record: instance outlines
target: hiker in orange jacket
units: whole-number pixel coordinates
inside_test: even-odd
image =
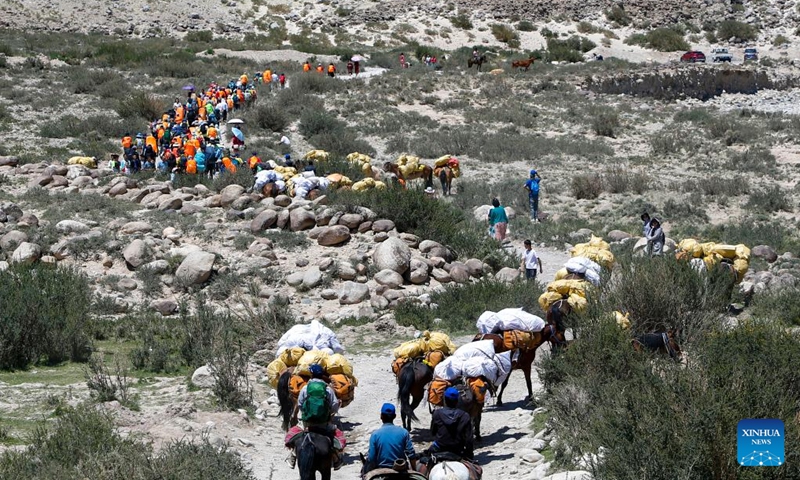
[[[303,65],[303,70],[304,72],[308,72],[311,70],[311,66],[309,62],[307,60]]]
[[[261,159],[257,156],[257,152],[253,152],[251,157],[248,160],[248,165],[251,170],[255,173],[257,165],[261,163]]]
[[[330,63],[327,69],[328,75],[328,76],[333,78],[335,76],[336,68],[334,64],[332,63]]]
[[[316,71],[321,74],[322,73],[324,73],[324,69],[322,65],[323,64],[318,64],[316,68]]]

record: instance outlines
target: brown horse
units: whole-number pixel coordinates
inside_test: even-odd
[[[487,60],[485,54],[482,54],[477,57],[470,57],[468,60],[468,68],[470,68],[474,65],[476,65],[477,69],[478,72],[482,71],[482,64],[487,62]]]
[[[633,347],[638,353],[646,350],[668,356],[675,361],[680,361],[682,353],[679,345],[676,340],[677,332],[674,328],[663,332],[636,335],[632,340]]]
[[[280,408],[280,412],[282,417],[282,430],[287,432],[290,427],[297,425],[298,421],[297,416],[297,399],[290,393],[289,383],[292,376],[292,370],[291,367],[280,374],[277,390]]]
[[[265,185],[262,189],[262,195],[268,198],[276,198],[279,194],[279,190],[277,186],[274,182],[270,182]]]
[[[408,181],[418,179],[424,179],[426,188],[433,188],[433,183],[432,179],[433,175],[433,169],[429,166],[423,164],[423,168],[412,173],[408,177],[404,176],[398,165],[390,162],[384,162],[383,168],[385,172],[395,175],[400,180],[407,184]]]
[[[518,69],[522,68],[526,71],[528,71],[529,67],[533,64],[535,59],[532,55],[528,60],[521,60],[513,61],[512,64],[512,68],[516,68]]]
[[[452,170],[449,166],[445,166],[441,167],[437,167],[434,172],[438,177],[440,181],[442,187],[443,195],[448,197],[451,193],[451,189],[452,183],[454,176]]]
[[[515,370],[521,370],[524,375],[528,394],[523,401],[528,402],[533,400],[532,382],[531,378],[532,366],[534,362],[537,349],[546,342],[551,342],[552,346],[560,343],[567,344],[564,338],[563,331],[558,330],[554,324],[547,324],[541,332],[533,332],[534,341],[532,346],[524,350],[520,350],[518,357],[515,361],[512,361],[512,372]],[[472,341],[489,340],[493,341],[496,353],[501,353],[509,350],[504,346],[503,336],[496,334],[478,334]],[[497,398],[497,406],[503,406],[502,395],[509,382],[510,374],[504,381],[501,386]]]
[[[467,413],[472,420],[474,437],[476,441],[480,442],[482,438],[480,431],[480,427],[482,418],[482,412],[484,404],[478,400],[469,385],[462,379],[459,383],[453,386],[459,391],[459,400],[457,408]],[[488,381],[487,385],[492,385]]]
[[[401,368],[397,376],[398,390],[398,397],[401,407],[401,418],[402,426],[410,432],[412,421],[419,421],[414,412],[425,396],[425,387],[433,378],[433,369],[422,361],[419,357],[405,363]]]

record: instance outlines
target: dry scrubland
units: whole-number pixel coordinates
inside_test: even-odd
[[[418,25],[433,20],[365,19],[365,39],[324,25],[311,36],[296,22],[260,29],[269,34],[238,39],[195,29],[181,39],[109,38],[85,34],[0,31],[1,156],[18,156],[19,167],[0,167],[0,208],[4,213],[0,260],[8,263],[21,240],[38,245],[48,261],[0,273],[2,316],[11,319],[0,356],[0,448],[28,453],[1,457],[3,478],[158,478],[247,478],[242,461],[259,480],[297,474],[284,465],[275,398],[262,380],[277,337],[295,321],[317,319],[334,324],[362,379],[354,404],[344,412],[354,452],[364,451],[379,403],[392,400],[388,349],[420,327],[468,334],[481,311],[521,305],[538,314],[539,285],[503,281],[502,268],[517,265],[484,232],[472,211],[496,196],[518,212],[510,227],[514,246],[531,237],[545,256],[548,277],[561,265],[567,248],[594,233],[611,241],[619,264],[583,317],[569,319],[580,340],[565,355],[544,358],[537,383],[540,410],[489,407],[485,420],[489,440],[478,450],[490,479],[509,473],[536,480],[550,471],[586,469],[599,478],[797,478],[796,456],[780,469],[743,471],[735,465],[734,425],[742,417],[778,417],[787,421],[787,446],[798,442],[796,368],[800,353],[794,328],[800,323],[798,206],[800,119],[790,111],[798,79],[789,63],[795,32],[785,30],[786,48],[776,34],[793,19],[751,33],[740,24],[706,25],[689,20],[653,36],[640,18],[611,10],[587,23],[532,24],[521,17],[493,28],[488,17],[471,18],[456,7],[446,19],[451,33]],[[333,192],[324,204],[303,205],[318,226],[353,213],[350,242],[338,247],[319,246],[316,230],[260,228],[252,221],[260,209],[285,210],[238,193],[221,209],[214,196],[230,185],[251,185],[247,173],[206,182],[182,178],[171,192],[160,178],[144,174],[122,184],[109,174],[65,178],[66,168],[44,169],[79,153],[107,159],[123,133],[141,131],[189,82],[200,85],[263,69],[264,62],[216,55],[214,49],[271,49],[284,40],[313,59],[368,54],[367,68],[386,68],[381,75],[343,81],[303,74],[288,52],[273,53],[272,67],[289,75],[289,89],[274,94],[261,89],[258,106],[243,113],[250,150],[277,160],[279,134],[289,130],[295,158],[312,148],[329,149],[335,158],[321,169],[355,174],[341,159],[355,150],[386,161],[408,152],[428,160],[451,153],[463,162],[454,197],[431,203],[418,190],[359,195]],[[731,292],[714,272],[706,279],[668,258],[655,264],[633,257],[629,236],[640,235],[639,215],[645,210],[663,218],[668,236],[767,246],[754,256],[745,282]],[[655,66],[624,61],[675,58],[686,42],[708,44],[733,32],[764,46],[765,60],[745,66]],[[681,366],[634,353],[606,312],[622,308],[632,311],[635,330],[682,326],[687,359]],[[427,280],[400,288],[378,285],[373,250],[386,236],[397,236],[408,244]],[[209,278],[195,284],[178,272],[189,244],[215,255]],[[543,223],[530,223],[522,183],[532,166],[541,171]],[[444,52],[449,40],[471,45],[484,40],[498,52],[481,74],[465,69],[470,47]],[[593,50],[615,58],[600,62],[553,64],[538,62],[527,72],[511,72],[508,59],[526,58],[533,50],[539,58],[574,62]],[[726,78],[725,89],[747,91],[755,77],[781,91],[757,97],[723,94],[705,103],[698,100],[719,93],[709,78]],[[401,51],[411,58],[430,52],[442,59],[440,72],[418,65],[400,70],[396,60]],[[363,302],[343,306],[340,299],[350,280],[369,288]],[[201,389],[188,377],[207,363],[215,373]],[[293,10],[256,4],[259,19],[264,9],[278,21]],[[364,222],[391,219],[390,235]],[[521,378],[514,376],[509,394],[522,398]],[[109,456],[142,466],[136,476]],[[83,403],[115,412],[110,421]],[[442,250],[427,250],[419,240],[439,241]],[[138,441],[138,433],[155,442],[151,449]],[[342,472],[353,477],[359,468],[352,462]],[[92,433],[73,439],[69,433],[81,428]],[[337,11],[335,18],[346,19],[359,12]],[[208,442],[169,444],[184,437]],[[48,438],[41,424],[60,433]]]

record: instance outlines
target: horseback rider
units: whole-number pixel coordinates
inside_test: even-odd
[[[455,387],[448,387],[444,394],[444,407],[433,412],[431,423],[431,434],[436,438],[427,453],[434,454],[441,452],[448,452],[456,455],[461,458],[472,461],[474,457],[473,446],[473,428],[471,419],[468,413],[457,408],[460,393]]]
[[[474,61],[477,61],[480,56],[480,54],[477,48],[478,47],[475,47],[472,52],[472,56]]]
[[[414,450],[409,433],[406,429],[393,424],[396,414],[395,406],[390,403],[384,403],[381,409],[380,416],[383,425],[370,436],[368,457],[362,470],[364,477],[368,472],[381,468],[393,468],[398,460],[410,463],[412,470],[416,470],[416,460],[417,456]]]
[[[298,395],[297,409],[301,412],[301,417],[306,431],[327,436],[331,440],[333,448],[332,450],[334,470],[339,470],[343,464],[343,459],[341,454],[344,444],[344,434],[331,423],[331,419],[338,411],[340,403],[334,391],[325,379],[325,371],[323,367],[317,364],[312,364],[309,369],[311,378]],[[296,457],[294,449],[292,449],[288,460],[289,465],[294,469],[296,462]],[[286,446],[290,446],[290,442],[286,442]],[[291,433],[287,437],[291,437]]]

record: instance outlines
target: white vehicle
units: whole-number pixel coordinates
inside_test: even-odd
[[[712,62],[732,62],[732,56],[729,52],[727,48],[714,48],[711,52],[711,56]]]

